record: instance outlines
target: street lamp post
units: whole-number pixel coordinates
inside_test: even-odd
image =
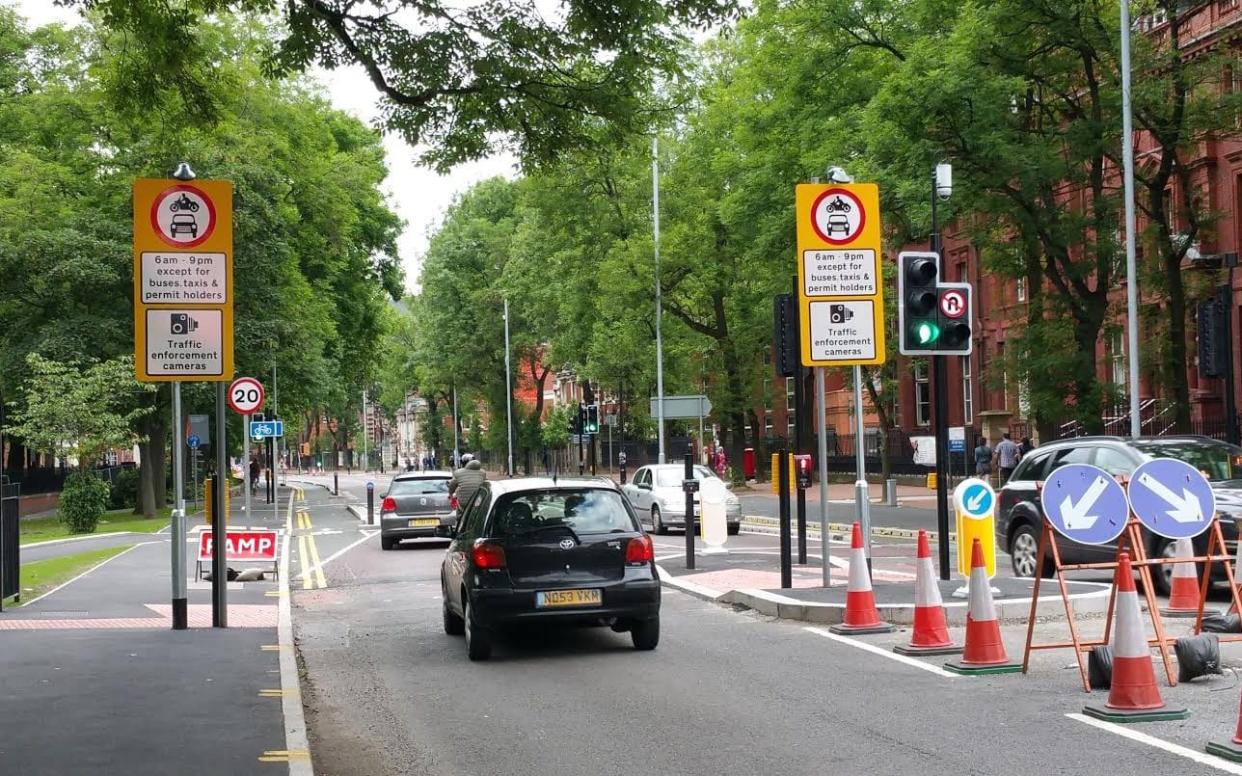
[[[507,296],[503,300],[504,312],[505,359],[506,395],[506,413],[507,431],[506,435],[507,451],[507,476],[513,477],[514,471],[512,403],[511,369],[509,313]]]
[[[1120,0],[1120,67],[1121,73],[1123,126],[1122,131],[1126,243],[1128,358],[1128,378],[1131,436],[1136,439],[1142,435],[1139,394],[1138,322],[1137,317],[1138,300],[1135,239],[1136,229],[1131,91],[1130,32],[1129,0]]]
[[[653,233],[655,276],[655,303],[656,313],[655,322],[657,367],[657,413],[658,435],[658,464],[666,463],[664,411],[664,395],[661,329],[662,309],[660,271],[659,193],[658,137],[652,138],[653,213]]]
[[[950,579],[949,545],[946,538],[949,532],[949,520],[947,486],[948,464],[948,418],[946,359],[944,355],[934,355],[931,359],[935,414],[935,439],[937,486],[936,494],[939,542],[939,569],[941,579]],[[931,176],[932,189],[931,206],[931,250],[938,255],[937,264],[943,265],[941,237],[939,231],[937,201],[948,201],[952,192],[952,167],[945,162],[935,166]],[[941,265],[941,277],[945,274]]]

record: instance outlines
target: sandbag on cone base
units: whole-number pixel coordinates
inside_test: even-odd
[[[1141,624],[1139,606],[1129,553],[1123,552],[1119,555],[1115,581],[1113,652],[1112,674],[1108,698],[1105,704],[1091,704],[1084,707],[1083,713],[1087,716],[1115,723],[1178,720],[1188,718],[1188,711],[1184,708],[1173,708],[1164,703],[1157,686],[1148,643]]]
[[[918,537],[916,568],[914,620],[909,644],[893,646],[893,651],[901,655],[918,656],[956,654],[962,652],[962,647],[955,645],[949,637],[943,605],[933,565],[929,542],[925,530],[919,530]]]
[[[866,560],[860,526],[856,521],[852,527],[852,538],[846,603],[843,622],[829,627],[829,632],[840,635],[883,633],[888,633],[894,630],[892,625],[882,621],[879,617]]]
[[[963,675],[978,675],[1012,673],[1022,671],[1022,665],[1008,660],[1002,639],[983,556],[982,546],[979,539],[975,539],[972,546],[971,574],[969,581],[970,597],[962,659],[945,663],[946,670]]]

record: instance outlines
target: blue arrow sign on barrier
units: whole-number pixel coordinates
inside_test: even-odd
[[[1084,464],[1069,464],[1054,470],[1044,483],[1041,495],[1041,503],[1045,515],[1054,529],[1068,539],[1085,544],[1097,545],[1112,542],[1124,529],[1129,513],[1125,492],[1109,473],[1097,467]]]
[[[250,436],[256,439],[265,439],[270,437],[274,437],[278,438],[283,437],[283,421],[251,421],[250,426]]]
[[[962,493],[961,504],[964,512],[974,518],[981,518],[991,513],[995,499],[993,490],[983,482],[976,482],[969,485]]]
[[[187,446],[191,449],[197,449],[200,445],[200,438],[196,435],[191,435],[186,438],[186,442]]]
[[[1169,458],[1157,458],[1142,464],[1131,475],[1128,488],[1130,506],[1136,517],[1155,534],[1168,538],[1191,538],[1203,532],[1210,524],[1216,512],[1216,502],[1214,493],[1206,478],[1194,467],[1182,461]]]

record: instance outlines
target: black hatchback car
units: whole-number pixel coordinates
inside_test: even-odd
[[[629,632],[635,649],[653,650],[659,642],[660,589],[651,538],[643,531],[625,498],[614,485],[600,480],[527,478],[484,483],[468,504],[464,504],[441,568],[444,630],[451,635],[465,635],[469,659],[484,660],[490,656],[494,632],[503,626],[524,623],[609,625],[615,632]]]
[[[1150,437],[1133,440],[1127,438],[1102,436],[1066,439],[1044,445],[1027,454],[998,495],[996,530],[998,544],[1009,552],[1015,576],[1030,577],[1035,574],[1040,526],[1043,516],[1037,487],[1056,469],[1067,464],[1092,464],[1115,476],[1129,476],[1141,463],[1154,458],[1174,458],[1192,465],[1206,475],[1215,492],[1218,514],[1222,516],[1222,533],[1231,554],[1235,550],[1238,533],[1235,520],[1242,517],[1242,448],[1203,436]],[[1116,544],[1093,546],[1070,541],[1057,535],[1057,547],[1064,563],[1106,562],[1115,559]],[[1150,557],[1173,557],[1174,541],[1150,533],[1144,528],[1145,549]],[[1160,566],[1162,573],[1154,575],[1153,583],[1161,594],[1168,594],[1172,565]],[[1206,553],[1209,532],[1204,532],[1194,539],[1196,554]],[[1045,560],[1044,575],[1052,574],[1050,554]],[[1223,576],[1223,569],[1217,564],[1213,569]]]

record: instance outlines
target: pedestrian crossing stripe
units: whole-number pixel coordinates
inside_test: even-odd
[[[266,644],[260,646],[261,651],[270,652],[278,652],[282,647],[278,644]]]
[[[263,594],[267,597],[282,597],[288,594],[283,590],[274,590],[272,591],[267,591]]]
[[[270,698],[275,698],[292,697],[297,695],[297,691],[275,688],[271,688],[267,689],[262,689],[258,692],[259,697]]]

